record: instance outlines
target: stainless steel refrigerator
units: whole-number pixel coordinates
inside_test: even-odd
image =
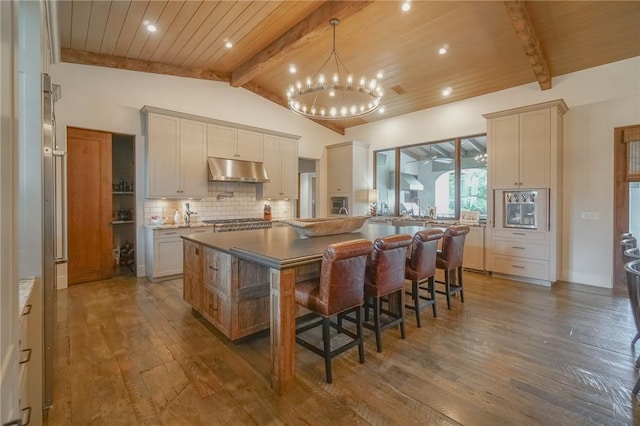
[[[49,75],[42,74],[42,135],[43,169],[43,276],[44,305],[43,309],[44,363],[44,389],[43,400],[44,408],[51,408],[53,401],[54,337],[56,325],[56,315],[57,265],[67,262],[65,192],[66,186],[64,180],[66,175],[65,164],[65,152],[59,148],[56,142],[56,135],[54,105],[60,97],[60,86],[53,84]]]

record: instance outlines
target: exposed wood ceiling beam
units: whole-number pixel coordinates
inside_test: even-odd
[[[432,144],[430,148],[437,154],[441,154],[439,155],[445,157],[450,157],[451,155],[449,152],[436,144]]]
[[[328,31],[330,27],[328,23],[331,18],[344,19],[358,12],[374,2],[370,1],[328,1],[321,6],[297,24],[260,52],[232,72],[231,85],[235,87],[243,86],[254,78],[260,73],[277,63],[281,58],[293,54],[299,49],[304,49],[308,42],[319,36],[323,31]]]
[[[486,149],[474,138],[468,138],[467,141],[472,145],[475,150],[481,153],[486,152]]]
[[[523,2],[517,1],[505,1],[504,3],[507,11],[517,35],[522,43],[524,50],[530,62],[537,80],[542,90],[546,90],[551,88],[552,84],[551,76],[547,61],[542,51],[532,23],[529,15]]]
[[[231,77],[229,73],[193,68],[189,68],[151,61],[128,58],[77,50],[69,49],[61,49],[61,58],[63,62],[91,65],[153,73],[218,81],[229,82]]]

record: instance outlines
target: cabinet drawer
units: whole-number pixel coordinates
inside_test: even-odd
[[[204,288],[210,291],[216,290],[230,296],[231,294],[232,269],[231,260],[231,255],[215,250],[208,248],[204,248],[203,283]]]
[[[229,296],[217,290],[210,290],[205,287],[203,300],[202,313],[208,320],[222,332],[226,335],[230,334],[231,312],[231,306]]]
[[[549,280],[549,262],[540,260],[526,259],[526,260],[503,256],[494,256],[494,267],[493,271],[500,273],[543,280]]]
[[[493,245],[494,254],[499,255],[512,256],[544,260],[549,260],[549,251],[547,242],[541,241],[533,241],[509,239],[503,239],[495,238]]]
[[[179,229],[175,228],[177,229],[166,229],[154,230],[154,239],[168,239],[172,238],[175,239],[179,239],[181,234]]]
[[[516,229],[493,229],[492,233],[493,237],[504,238],[509,238],[520,241],[522,240],[533,241],[548,241],[548,233],[544,232],[530,230]]]

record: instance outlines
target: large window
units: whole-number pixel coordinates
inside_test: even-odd
[[[379,206],[378,215],[436,216],[441,219],[456,219],[460,217],[460,211],[479,211],[482,218],[486,218],[487,200],[486,135],[480,135],[404,147],[376,152],[376,174],[375,178],[378,191]],[[395,159],[398,154],[399,162],[393,161],[389,165],[389,158]],[[387,158],[384,166],[381,158]],[[399,167],[399,173],[394,171]]]

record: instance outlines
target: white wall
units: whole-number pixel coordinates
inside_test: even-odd
[[[585,284],[607,287],[612,286],[613,260],[613,127],[640,124],[640,56],[626,60],[554,78],[552,90],[542,91],[534,83],[390,119],[348,129],[346,135],[348,140],[359,140],[370,144],[372,150],[487,132],[484,114],[563,98],[570,109],[564,120],[564,212],[562,279]],[[582,211],[599,212],[599,220],[586,221],[579,219]]]
[[[64,129],[67,125],[136,135],[137,164],[144,164],[139,110],[144,104],[294,134],[301,136],[299,157],[321,159],[318,171],[318,215],[323,215],[326,187],[324,146],[345,141],[356,140],[369,144],[373,150],[487,132],[484,114],[563,98],[571,110],[565,115],[564,203],[565,227],[563,241],[564,250],[562,279],[598,286],[610,286],[612,281],[612,256],[613,226],[612,219],[613,157],[612,139],[614,127],[640,123],[640,56],[583,71],[553,78],[553,89],[543,91],[534,83],[494,93],[348,129],[344,137],[296,115],[286,109],[242,89],[233,88],[224,83],[71,64],[55,64],[51,70],[55,82],[63,86],[63,99],[57,104],[58,138],[65,141]],[[586,209],[600,213],[599,220],[582,223],[575,216]],[[143,182],[143,169],[138,167],[136,180]],[[589,176],[593,185],[584,185],[584,176]],[[136,208],[142,212],[142,198]],[[138,256],[143,255],[144,247],[139,247]]]
[[[144,179],[144,140],[141,129],[140,108],[146,105],[302,136],[299,143],[299,157],[322,159],[324,146],[345,141],[344,137],[296,114],[287,109],[243,89],[231,87],[226,83],[66,63],[57,63],[50,68],[54,83],[62,85],[62,99],[56,103],[57,133],[58,141],[66,141],[66,128],[70,126],[126,134],[135,136],[136,162],[136,187],[142,190]],[[142,221],[138,221],[136,254],[139,273],[144,273],[144,230]],[[143,212],[144,191],[137,190],[136,211]],[[320,186],[320,193],[327,192]]]

